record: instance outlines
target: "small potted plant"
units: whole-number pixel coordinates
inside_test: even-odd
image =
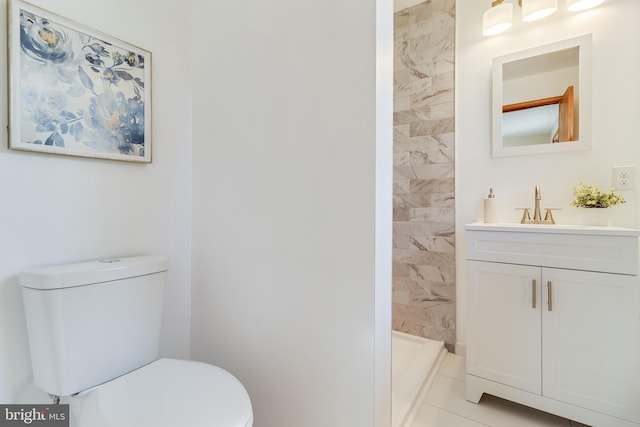
[[[607,193],[601,191],[597,185],[589,186],[582,182],[577,186],[573,186],[574,199],[569,204],[579,208],[589,208],[584,211],[583,219],[587,214],[593,218],[583,221],[587,225],[608,225],[608,213],[606,208],[625,203],[624,198],[615,192],[613,188]]]

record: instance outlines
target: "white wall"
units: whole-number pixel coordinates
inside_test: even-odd
[[[486,38],[481,35],[482,15],[489,3],[475,0],[457,0],[456,45],[456,231],[458,340],[459,348],[464,350],[466,329],[465,318],[465,224],[482,219],[482,200],[490,187],[495,188],[501,207],[500,214],[504,222],[519,222],[519,213],[514,207],[534,207],[534,185],[541,185],[542,207],[560,207],[564,209],[553,216],[561,223],[575,223],[577,211],[568,205],[572,198],[572,186],[581,181],[607,188],[612,185],[611,166],[618,165],[639,164],[640,106],[637,100],[640,93],[640,28],[637,24],[640,13],[640,2],[633,0],[608,1],[599,7],[577,14],[570,14],[564,10],[565,2],[559,2],[562,10],[546,20],[527,24],[516,21],[512,29],[498,36]],[[581,35],[593,32],[593,111],[592,115],[593,147],[591,151],[511,157],[492,159],[490,153],[491,60],[496,56]],[[615,225],[638,228],[640,220],[638,213],[638,189],[622,193],[629,203],[613,209]]]
[[[88,3],[81,0],[32,0],[37,5],[152,51],[153,59],[153,163],[148,165],[58,156],[48,156],[7,150],[7,135],[3,132],[0,138],[0,403],[49,401],[44,395],[33,387],[21,296],[16,275],[25,268],[111,256],[151,253],[166,254],[171,259],[161,352],[167,356],[190,357],[190,161],[191,120],[189,58],[189,9],[177,3],[163,3],[161,8],[155,0],[118,0]],[[6,58],[6,0],[0,0],[0,57]],[[0,84],[0,128],[5,130],[7,113],[6,84]],[[0,82],[6,82],[6,67],[0,67]]]
[[[256,424],[262,427],[303,426],[389,426],[389,374],[391,287],[391,49],[392,3],[386,0],[376,2],[327,0],[226,1],[213,3],[195,0],[193,11],[194,124],[193,129],[193,300],[192,350],[194,359],[215,363],[231,371],[245,384],[253,401]],[[386,105],[378,104],[379,119],[376,123],[376,83]],[[383,42],[376,51],[376,18]],[[376,54],[380,73],[376,82]],[[376,238],[382,252],[375,254]],[[377,206],[381,207],[381,216],[374,215]]]

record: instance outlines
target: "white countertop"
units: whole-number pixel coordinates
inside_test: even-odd
[[[509,223],[487,223],[477,222],[465,225],[465,230],[486,231],[520,232],[529,233],[544,233],[567,234],[599,235],[622,236],[640,236],[640,230],[618,227],[577,225],[563,224],[531,224]]]

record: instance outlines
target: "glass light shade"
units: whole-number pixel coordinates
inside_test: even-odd
[[[567,0],[567,9],[572,12],[585,10],[590,8],[595,7],[603,3],[606,0]]]
[[[535,21],[546,17],[556,12],[558,8],[558,4],[557,0],[522,0],[522,17],[523,21],[528,22]]]
[[[488,36],[495,35],[507,30],[512,25],[513,9],[513,4],[509,2],[505,2],[492,7],[483,14],[483,35]]]

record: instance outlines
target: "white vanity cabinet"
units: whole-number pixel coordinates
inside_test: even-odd
[[[638,281],[638,230],[603,227],[469,224],[467,228],[467,399],[477,403],[484,392],[595,426],[640,426],[640,289]]]

